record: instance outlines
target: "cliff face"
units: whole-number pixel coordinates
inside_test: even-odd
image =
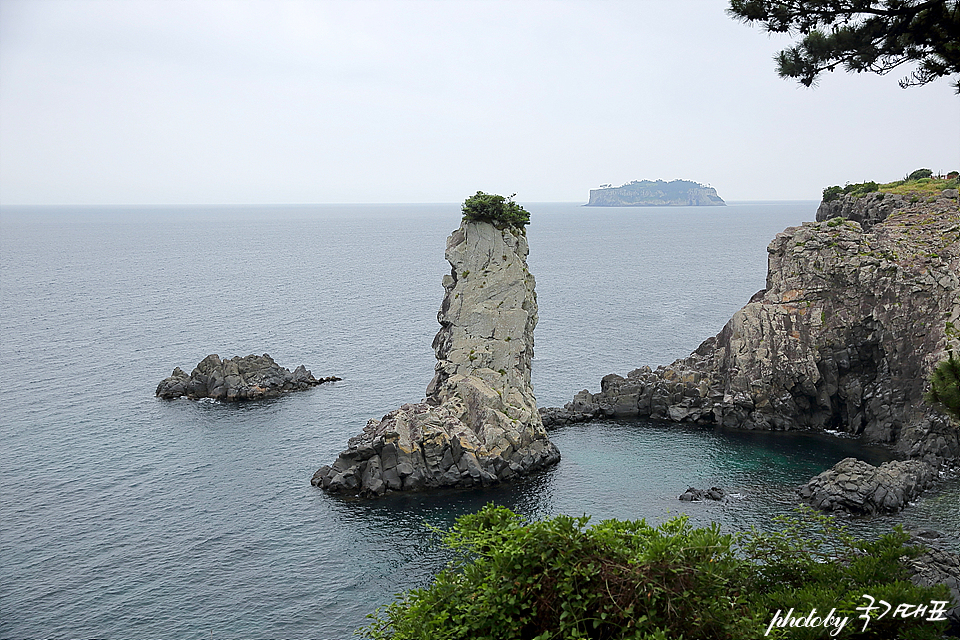
[[[955,199],[940,198],[915,203],[902,196],[870,194],[858,201],[847,195],[841,202],[823,205],[817,221],[786,229],[769,244],[767,285],[736,313],[718,335],[705,341],[692,355],[655,370],[645,367],[621,376],[613,374],[603,377],[599,393],[581,392],[563,409],[544,409],[545,422],[550,424],[599,416],[647,416],[678,421],[704,422],[751,429],[833,429],[860,435],[869,441],[897,442],[904,453],[920,457],[951,457],[958,454],[957,431],[942,414],[926,406],[921,396],[932,369],[958,341],[952,329],[960,319],[960,217]],[[849,217],[828,219],[835,212]]]
[[[443,280],[445,293],[438,317],[441,327],[433,342],[438,363],[423,402],[404,405],[378,420],[370,420],[360,435],[349,440],[348,447],[331,466],[323,466],[314,476],[311,483],[333,493],[356,493],[369,498],[391,491],[493,484],[559,461],[559,450],[547,439],[530,381],[535,329],[538,320],[534,278],[527,269],[528,246],[524,232],[511,228],[501,230],[488,222],[465,222],[448,238],[445,256],[453,269]]]
[[[588,206],[610,206],[614,207],[635,206],[725,206],[725,202],[719,197],[714,188],[701,185],[695,182],[679,180],[669,182],[644,180],[632,182],[621,186],[591,190]]]

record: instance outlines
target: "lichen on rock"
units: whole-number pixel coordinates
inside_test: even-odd
[[[531,376],[535,328],[538,318],[534,278],[527,268],[528,245],[523,229],[508,226],[500,228],[489,222],[465,220],[448,238],[445,255],[452,272],[443,278],[444,295],[438,318],[441,327],[433,342],[437,362],[423,402],[402,405],[379,420],[370,420],[361,434],[349,440],[348,447],[332,465],[320,467],[311,482],[329,492],[374,497],[390,491],[410,491],[446,487],[488,486],[557,462],[560,453],[547,437],[532,389]]]

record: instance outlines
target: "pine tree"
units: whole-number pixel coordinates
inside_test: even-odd
[[[781,51],[776,57],[780,77],[797,78],[802,85],[811,86],[822,71],[832,71],[840,65],[848,71],[884,74],[906,63],[916,63],[915,70],[899,82],[901,87],[923,85],[941,77],[960,73],[960,0],[731,0],[727,14],[746,23],[758,23],[769,32],[802,35],[798,43]],[[953,84],[960,94],[960,80]]]

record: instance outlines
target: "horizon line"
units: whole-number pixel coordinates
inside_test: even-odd
[[[134,207],[300,207],[323,206],[391,206],[462,205],[461,201],[434,201],[432,202],[315,202],[281,203],[262,202],[256,203],[232,203],[228,202],[208,203],[45,203],[0,203],[0,208],[25,207],[75,207],[79,208],[96,207],[109,207],[113,208]],[[756,199],[737,199],[725,200],[726,203],[734,202],[738,203],[759,202],[818,202],[821,198],[784,198],[780,199],[758,198]],[[525,200],[520,202],[531,204],[578,204],[583,200]],[[621,207],[600,206],[594,208],[636,208],[627,206]],[[671,208],[684,205],[663,205],[663,208]],[[693,208],[699,205],[688,205]]]

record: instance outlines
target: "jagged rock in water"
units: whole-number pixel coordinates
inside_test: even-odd
[[[834,467],[817,475],[799,490],[801,498],[815,508],[827,511],[844,511],[860,515],[870,515],[886,512],[897,512],[934,482],[937,477],[937,469],[929,463],[918,460],[893,461],[884,463],[877,467],[852,457],[838,462]]]
[[[501,229],[488,222],[465,222],[448,238],[445,256],[453,269],[442,279],[445,292],[438,319],[442,327],[433,341],[437,362],[423,402],[405,405],[368,424],[331,465],[320,468],[311,482],[329,492],[374,497],[389,491],[415,491],[429,488],[487,486],[558,462],[559,452],[546,435],[530,382],[535,328],[538,319],[534,277],[529,273],[526,262],[528,247],[524,231],[511,227]]]
[[[708,490],[700,490],[690,486],[684,493],[680,495],[678,499],[682,501],[700,502],[705,500],[722,501],[726,496],[725,492],[720,488],[716,487],[712,487]]]
[[[341,380],[334,376],[317,379],[302,364],[292,372],[278,365],[268,354],[247,356],[221,360],[217,354],[210,354],[201,361],[189,376],[178,367],[174,369],[172,375],[160,382],[155,395],[168,400],[185,396],[192,399],[207,398],[227,401],[256,400],[275,397],[287,392],[307,389],[326,382]]]

